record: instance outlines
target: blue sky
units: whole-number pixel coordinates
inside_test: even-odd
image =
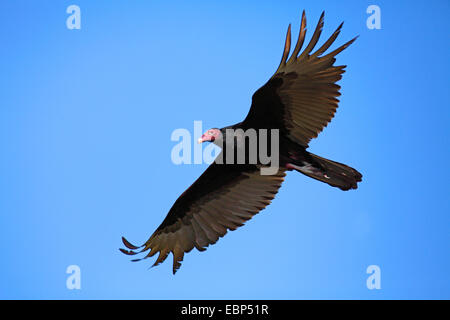
[[[47,299],[395,299],[450,298],[449,167],[449,60],[448,21],[450,10],[449,1],[252,1],[196,2],[114,1],[1,1],[0,6],[0,97],[0,241],[3,247],[0,268],[0,298]],[[341,103],[335,118],[309,149],[314,153],[351,165],[363,173],[363,181],[357,191],[344,192],[291,172],[273,204],[235,232],[231,232],[204,253],[194,251],[186,255],[183,265],[175,277],[171,272],[171,261],[149,270],[152,260],[132,264],[119,250],[122,234],[136,244],[145,241],[160,223],[177,197],[203,172],[207,165],[174,165],[169,157],[175,144],[169,137],[176,128],[193,129],[193,120],[203,120],[204,128],[225,126],[243,120],[248,110],[252,94],[272,75],[279,63],[287,24],[292,23],[296,35],[302,9],[306,10],[310,34],[322,10],[326,10],[323,37],[329,36],[341,21],[345,21],[337,46],[359,34],[358,40],[338,57],[337,63],[349,65],[342,81]],[[81,290],[66,289],[66,267],[77,264],[81,269]],[[377,264],[381,269],[381,290],[366,289],[366,267]],[[66,29],[67,7],[73,3],[81,7],[81,30]],[[366,8],[373,3],[381,8],[381,30],[368,30]]]

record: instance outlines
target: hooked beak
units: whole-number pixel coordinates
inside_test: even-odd
[[[203,142],[203,138],[200,138],[197,140],[198,144],[204,143]]]

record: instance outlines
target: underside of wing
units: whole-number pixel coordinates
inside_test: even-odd
[[[335,83],[341,79],[345,66],[334,66],[335,56],[349,46],[356,38],[351,40],[330,53],[324,54],[333,43],[339,34],[343,24],[341,24],[328,40],[316,51],[312,52],[316,45],[322,32],[324,12],[321,16],[310,41],[304,50],[300,53],[306,34],[306,17],[303,11],[298,40],[292,53],[289,58],[291,42],[291,29],[289,25],[282,57],[279,67],[270,80],[254,94],[250,111],[245,121],[250,126],[279,126],[282,131],[294,141],[303,146],[307,147],[311,139],[316,137],[331,120],[336,112],[340,87]],[[270,113],[273,123],[268,123],[264,116]]]
[[[219,238],[225,235],[228,230],[234,230],[245,223],[249,219],[267,206],[275,196],[284,179],[285,171],[281,170],[275,175],[261,175],[259,165],[222,165],[213,163],[192,186],[185,191],[174,204],[163,222],[145,244],[140,247],[136,247],[123,238],[123,242],[129,250],[121,249],[122,253],[133,255],[142,252],[149,251],[145,257],[134,261],[145,259],[159,253],[154,265],[155,266],[164,261],[171,252],[173,256],[173,274],[180,267],[185,253],[191,251],[194,247],[203,252],[206,247],[217,242]]]

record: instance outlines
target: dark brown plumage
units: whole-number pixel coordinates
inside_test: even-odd
[[[251,109],[244,121],[229,127],[211,130],[203,135],[201,141],[210,141],[216,143],[219,135],[224,139],[227,128],[240,129],[278,129],[280,133],[279,149],[280,167],[275,175],[260,175],[261,161],[256,164],[211,164],[208,168],[177,200],[162,223],[145,244],[139,247],[133,245],[123,238],[124,245],[130,250],[120,249],[124,254],[131,255],[148,251],[141,260],[159,253],[154,265],[158,265],[166,259],[169,253],[173,253],[173,273],[180,267],[184,254],[195,247],[202,252],[208,245],[213,244],[229,230],[234,230],[267,206],[275,196],[283,181],[287,171],[295,170],[315,179],[344,190],[355,189],[362,176],[358,171],[346,165],[320,157],[306,151],[310,140],[316,137],[331,120],[338,106],[340,86],[335,83],[341,79],[345,66],[334,66],[335,56],[350,45],[355,38],[330,53],[324,54],[337,37],[341,29],[342,23],[328,40],[317,50],[313,52],[322,31],[324,14],[322,13],[311,39],[304,51],[300,53],[306,35],[306,19],[303,11],[298,40],[290,58],[291,31],[289,25],[281,62],[276,72],[268,82],[253,94]],[[221,152],[226,153],[226,145]]]

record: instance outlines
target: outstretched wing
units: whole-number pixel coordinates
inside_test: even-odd
[[[170,252],[173,254],[173,274],[180,267],[185,252],[190,252],[194,247],[203,252],[208,245],[216,243],[218,239],[226,234],[228,230],[234,230],[267,206],[275,196],[284,179],[285,172],[281,167],[276,175],[261,175],[259,165],[228,165],[212,163],[208,168],[176,201],[162,223],[144,245],[140,251],[135,250],[140,248],[133,245],[123,238],[124,245],[130,250],[120,249],[123,253],[131,255],[150,250],[144,258],[150,257],[159,252],[159,256],[153,266],[157,265],[165,260]]]
[[[270,80],[262,87],[254,93],[250,110],[242,125],[243,127],[262,128],[278,128],[283,133],[302,146],[307,147],[310,140],[316,137],[332,119],[338,106],[338,99],[340,86],[335,83],[341,79],[345,66],[334,66],[335,56],[349,46],[356,38],[351,40],[328,54],[324,54],[338,36],[343,24],[341,24],[328,40],[318,49],[313,54],[312,51],[317,43],[322,32],[324,13],[322,13],[316,28],[309,43],[303,52],[300,51],[305,39],[306,29],[306,21],[305,12],[303,12],[298,40],[294,49],[289,59],[291,40],[291,29],[289,25],[284,49],[280,65]]]

